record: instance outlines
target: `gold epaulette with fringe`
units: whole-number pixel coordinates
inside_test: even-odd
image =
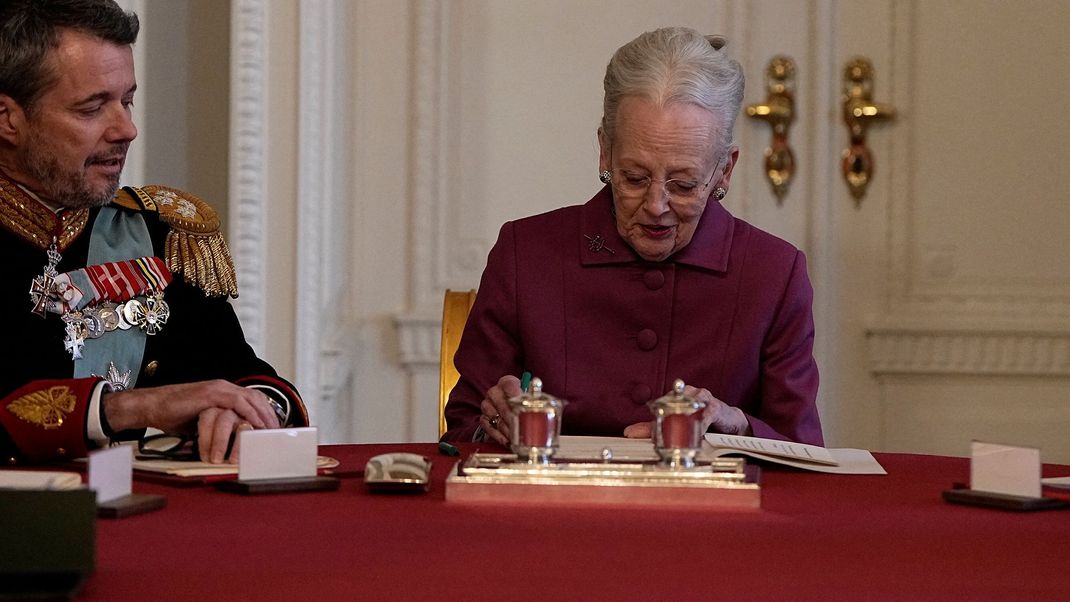
[[[165,262],[173,274],[182,274],[186,282],[201,289],[209,296],[238,296],[236,276],[232,258],[226,242],[220,230],[220,220],[214,210],[200,198],[181,190],[163,186],[150,185],[143,187],[125,187],[119,191],[113,202],[126,208],[157,212],[163,221],[172,227],[166,238]]]

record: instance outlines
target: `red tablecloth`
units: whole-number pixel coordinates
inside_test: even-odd
[[[968,459],[898,454],[876,454],[888,476],[838,476],[767,467],[762,474],[762,511],[747,513],[642,510],[623,508],[464,506],[444,501],[444,478],[455,460],[438,454],[435,444],[327,446],[320,453],[341,459],[339,470],[359,470],[372,455],[392,451],[415,451],[434,461],[432,490],[424,495],[368,494],[359,476],[345,479],[339,491],[245,497],[208,488],[179,488],[135,482],[135,492],[167,494],[169,506],[160,512],[119,520],[98,520],[97,568],[78,599],[123,600],[213,600],[484,599],[488,600],[625,599],[1015,599],[1070,597],[1070,511],[1016,513],[944,503],[940,491],[968,478]],[[1045,476],[1070,475],[1070,466],[1045,466]]]

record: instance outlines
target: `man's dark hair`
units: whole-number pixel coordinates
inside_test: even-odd
[[[139,22],[136,14],[124,12],[113,0],[0,0],[0,94],[10,95],[26,112],[32,112],[35,101],[55,83],[55,75],[46,61],[49,51],[59,47],[62,30],[75,30],[121,46],[135,43],[139,29]]]

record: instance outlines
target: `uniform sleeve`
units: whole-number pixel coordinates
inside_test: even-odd
[[[460,442],[471,441],[479,424],[480,406],[486,391],[497,383],[503,375],[520,373],[523,359],[517,324],[517,275],[514,227],[510,221],[502,226],[498,239],[489,254],[474,304],[468,318],[454,361],[460,375],[459,381],[451,393],[445,411],[448,430],[442,440]]]
[[[796,255],[792,270],[767,336],[762,346],[760,375],[761,381],[761,401],[759,414],[748,417],[754,437],[785,439],[808,444],[824,445],[816,403],[819,378],[817,366],[813,356],[814,324],[812,312],[813,290],[807,274],[804,254],[800,250]]]
[[[296,387],[278,374],[270,364],[258,357],[247,341],[233,308],[225,297],[207,296],[199,289],[176,279],[168,288],[168,298],[172,308],[170,320],[161,333],[148,342],[144,363],[155,365],[152,374],[143,371],[136,388],[221,379],[245,386],[259,389],[281,405],[286,426],[306,426],[310,423],[307,410]]]
[[[91,396],[100,379],[95,378],[34,380],[16,389],[0,401],[0,450],[3,454],[2,461],[7,464],[41,463],[71,459],[85,456],[87,452],[86,429],[87,413]]]

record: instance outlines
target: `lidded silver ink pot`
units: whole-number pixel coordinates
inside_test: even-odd
[[[521,460],[533,464],[548,464],[558,448],[561,428],[561,414],[568,402],[542,392],[542,381],[538,378],[532,378],[529,389],[508,401],[511,411],[510,427],[511,449]]]
[[[676,379],[671,392],[647,404],[655,418],[654,433],[654,446],[662,464],[672,469],[691,468],[695,466],[694,460],[700,449],[703,438],[702,425],[703,411],[708,403],[684,394],[685,384],[681,379]]]

